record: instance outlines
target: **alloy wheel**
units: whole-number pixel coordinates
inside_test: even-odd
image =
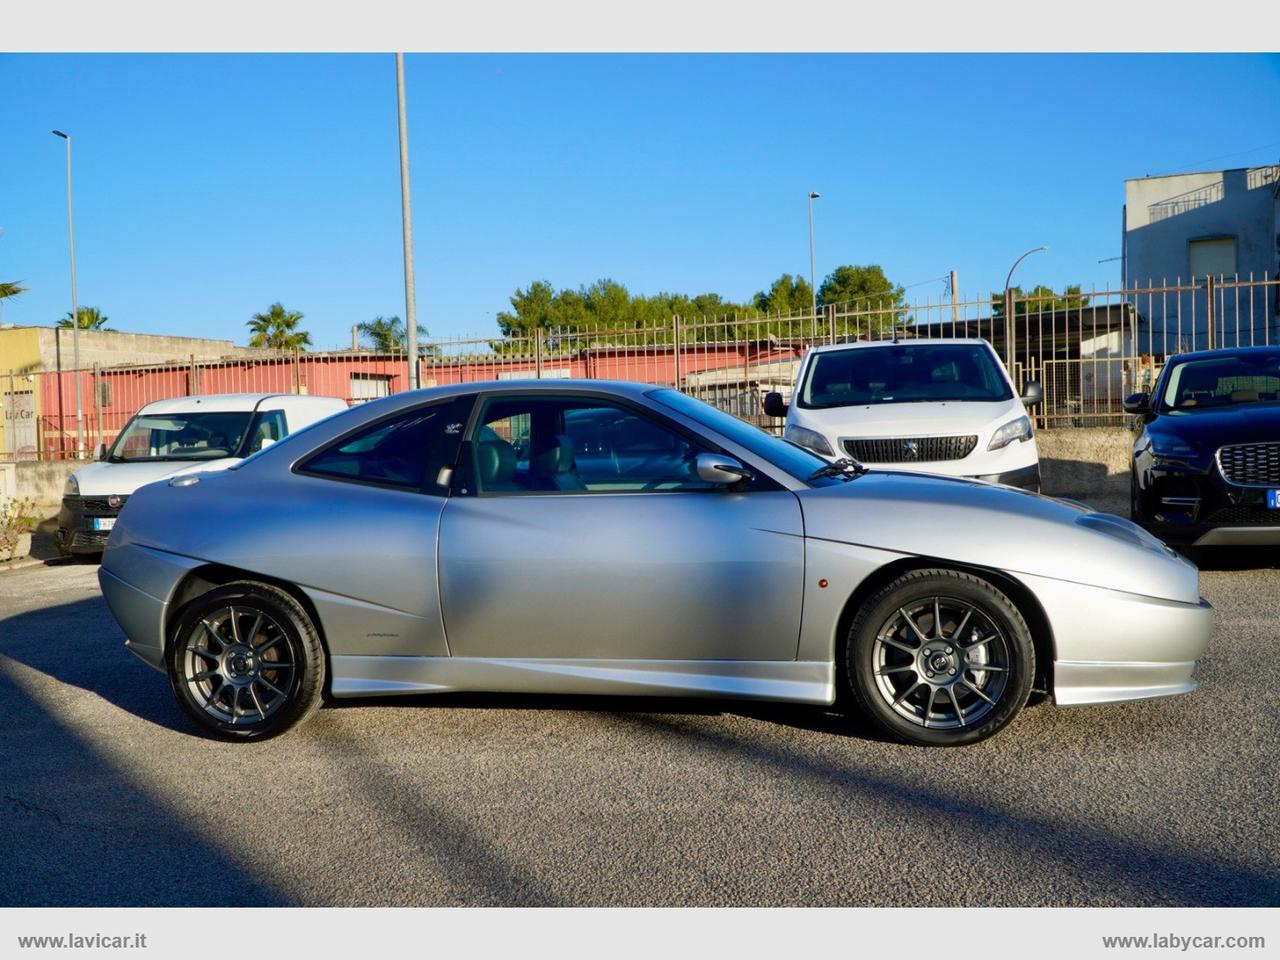
[[[937,595],[915,600],[893,612],[877,631],[871,655],[876,689],[893,711],[913,724],[929,729],[958,729],[973,725],[995,709],[1005,694],[1011,662],[1009,641],[991,616],[977,605],[955,597]]]
[[[213,720],[232,725],[250,725],[263,722],[287,702],[294,682],[298,652],[290,635],[270,613],[249,606],[229,605],[205,615],[191,630],[181,660],[183,681],[194,702]]]

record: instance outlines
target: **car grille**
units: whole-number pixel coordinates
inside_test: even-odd
[[[1214,525],[1235,526],[1269,526],[1280,527],[1280,510],[1271,509],[1257,506],[1234,506],[1218,509],[1203,521]]]
[[[978,439],[976,435],[946,437],[843,439],[844,450],[857,461],[868,463],[938,462],[963,459],[973,451]]]
[[[1244,485],[1280,485],[1280,441],[1270,443],[1244,444],[1225,446],[1218,450],[1218,461],[1222,474],[1229,482]]]
[[[117,514],[127,500],[128,496],[119,496],[119,506],[111,507],[106,497],[81,497],[81,506],[84,512],[98,515],[113,516]]]
[[[75,531],[72,537],[71,544],[72,547],[81,547],[90,546],[105,547],[110,533],[106,531],[94,532]]]

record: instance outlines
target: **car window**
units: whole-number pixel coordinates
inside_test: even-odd
[[[479,493],[581,493],[675,492],[710,490],[716,486],[697,477],[694,457],[705,449],[673,429],[626,406],[601,399],[573,397],[501,398],[489,400],[474,432],[471,455],[476,488]]]
[[[1249,404],[1277,402],[1280,398],[1280,353],[1256,352],[1177,362],[1170,365],[1163,391],[1162,409],[1186,411]]]
[[[192,413],[138,414],[128,423],[112,446],[108,458],[112,462],[126,462],[154,460],[193,461],[218,459],[235,456],[251,418],[249,411],[215,412],[201,411]]]
[[[287,425],[285,415],[282,410],[261,411],[257,416],[251,429],[245,454],[251,454],[257,452],[262,448],[264,441],[276,442],[284,437],[287,432]]]
[[[801,408],[824,408],[855,405],[920,402],[962,401],[1006,401],[1013,395],[992,353],[983,343],[966,344],[910,343],[848,349],[815,353],[807,367],[804,381],[798,393],[797,402]]]
[[[377,422],[343,438],[306,460],[299,468],[299,472],[330,478],[443,493],[435,484],[435,474],[441,466],[451,462],[457,447],[460,428],[454,404],[446,403],[416,408]]]

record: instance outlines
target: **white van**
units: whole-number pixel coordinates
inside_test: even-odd
[[[66,480],[55,538],[62,553],[100,554],[123,504],[134,491],[145,484],[181,473],[224,469],[273,441],[348,407],[342,398],[285,394],[228,394],[177,398],[149,403],[136,413],[109,447],[100,447],[96,462],[76,470]]]
[[[1028,380],[1019,395],[991,344],[982,339],[934,339],[861,342],[812,348],[802,361],[789,406],[777,392],[765,395],[763,408],[769,416],[786,416],[785,437],[829,459],[850,458],[878,469],[934,473],[985,480],[1040,491],[1040,476],[1037,451],[1025,405],[1040,401],[1041,384]]]

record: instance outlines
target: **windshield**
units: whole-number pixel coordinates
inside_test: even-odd
[[[111,462],[166,461],[199,461],[220,459],[235,456],[253,414],[249,411],[159,414],[140,414],[131,420],[114,443],[107,459]]]
[[[828,461],[791,442],[776,437],[757,427],[701,401],[669,388],[663,388],[648,392],[646,396],[714,430],[758,456],[777,466],[795,478],[809,482],[813,487],[844,483],[851,475],[813,477],[815,472],[830,465]]]
[[[1162,398],[1162,409],[1167,412],[1173,410],[1188,411],[1249,404],[1275,402],[1280,398],[1280,352],[1265,352],[1185,361],[1171,365]]]
[[[961,401],[993,402],[1010,400],[1012,393],[998,363],[984,342],[969,344],[915,343],[868,347],[853,347],[846,350],[815,353],[807,366],[804,382],[797,393],[797,404],[803,408],[826,408],[855,405],[920,402]]]

